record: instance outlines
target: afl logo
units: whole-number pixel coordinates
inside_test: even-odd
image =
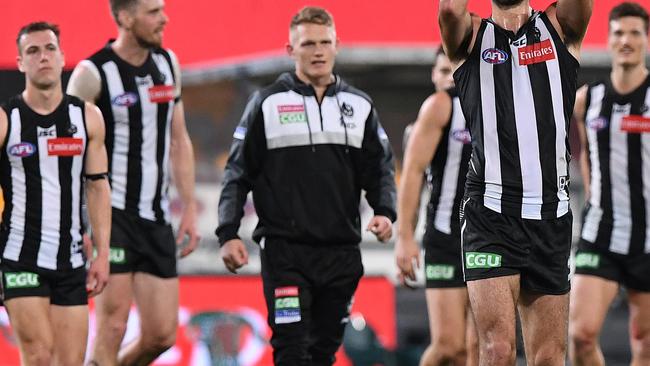
[[[471,137],[470,132],[467,128],[463,130],[456,130],[452,132],[452,137],[456,140],[463,143],[463,144],[467,144],[471,143]]]
[[[125,107],[129,107],[135,105],[138,101],[138,95],[132,92],[127,92],[123,94],[115,97],[112,102],[115,105]]]
[[[36,149],[34,145],[30,143],[26,142],[23,142],[13,145],[9,148],[9,153],[13,156],[22,158],[24,157],[28,157],[32,155],[36,152]]]
[[[608,120],[604,117],[601,116],[591,120],[587,121],[587,125],[590,129],[598,131],[605,129],[608,125]]]
[[[508,54],[505,52],[496,48],[491,48],[483,51],[482,56],[483,61],[490,64],[501,64],[505,63],[508,59]]]

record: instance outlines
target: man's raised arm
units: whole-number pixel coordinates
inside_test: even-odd
[[[593,0],[558,0],[557,3],[556,17],[564,34],[566,42],[570,44],[574,44],[579,47],[585,35],[592,12],[593,6]]]
[[[467,55],[468,47],[463,47],[463,45],[469,45],[468,40],[472,35],[472,21],[471,16],[467,8],[468,0],[440,0],[439,5],[439,14],[438,16],[443,46],[446,54],[452,62],[458,62]]]

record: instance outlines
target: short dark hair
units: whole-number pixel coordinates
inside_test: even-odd
[[[119,26],[120,24],[118,19],[118,15],[119,11],[136,6],[139,0],[110,0],[110,6],[112,15],[115,21]]]
[[[334,21],[332,16],[326,9],[319,7],[307,6],[302,8],[299,12],[292,17],[290,25],[290,29],[295,29],[298,25],[306,23],[323,25],[328,26],[334,26]]]
[[[61,44],[59,39],[60,35],[60,30],[58,25],[51,23],[43,21],[36,21],[38,22],[33,22],[26,25],[22,27],[19,31],[16,39],[16,43],[19,53],[21,52],[20,47],[20,41],[22,36],[28,34],[35,32],[41,31],[45,31],[50,30],[55,34],[57,40],[57,44]]]
[[[648,13],[645,8],[638,4],[633,2],[623,2],[612,9],[609,15],[609,22],[617,20],[624,17],[638,17],[642,19],[645,26],[646,34],[648,34],[650,22],[650,18]]]
[[[432,67],[435,68],[437,64],[439,56],[441,55],[445,55],[446,57],[446,54],[442,45],[440,45],[436,50],[434,54],[433,63]]]

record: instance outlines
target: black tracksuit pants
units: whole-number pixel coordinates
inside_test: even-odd
[[[273,331],[271,341],[274,351],[273,356],[275,366],[311,366],[332,365],[335,360],[335,354],[341,344],[345,326],[347,322],[354,292],[363,273],[359,246],[316,246],[299,243],[290,243],[284,240],[267,238],[262,241],[261,259],[263,284],[268,313],[268,322]]]

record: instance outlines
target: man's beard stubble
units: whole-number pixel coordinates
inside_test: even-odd
[[[502,8],[507,8],[515,6],[520,4],[525,0],[492,0],[493,3]]]

